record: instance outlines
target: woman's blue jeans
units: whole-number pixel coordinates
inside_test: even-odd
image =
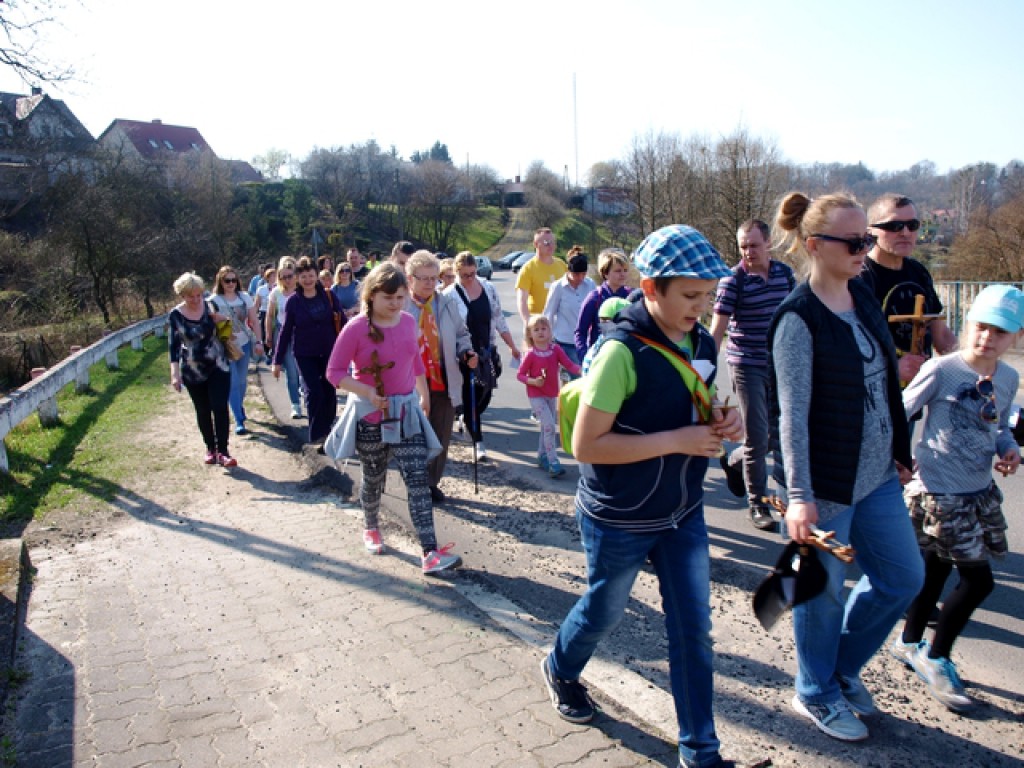
[[[841,695],[838,677],[855,678],[886,640],[892,628],[922,588],[924,576],[923,562],[898,480],[894,478],[881,485],[864,499],[821,525],[825,529],[834,531],[837,539],[851,544],[856,551],[856,562],[864,574],[848,595],[844,594],[845,565],[834,557],[822,553],[819,557],[829,576],[828,586],[821,595],[792,609],[798,660],[796,692],[806,703],[834,703]]]
[[[253,346],[251,342],[247,342],[242,348],[243,354],[238,360],[229,362],[230,370],[230,387],[228,401],[236,426],[242,426],[246,419],[244,407],[244,399],[247,387],[248,370]]]
[[[286,384],[290,402],[293,408],[301,408],[302,399],[301,394],[301,383],[299,371],[293,350],[294,345],[290,345],[285,354],[282,361],[282,367],[285,374]],[[280,334],[281,327],[280,325],[275,328],[275,346]]]
[[[719,743],[713,721],[713,654],[710,633],[710,567],[707,532],[702,510],[696,510],[672,529],[651,533],[633,533],[611,528],[576,511],[576,515],[587,560],[588,588],[562,623],[550,658],[553,674],[562,679],[577,680],[600,642],[610,634],[622,620],[634,581],[649,557],[658,579],[668,638],[670,678],[679,729],[679,754],[684,765],[713,765],[719,758]]]

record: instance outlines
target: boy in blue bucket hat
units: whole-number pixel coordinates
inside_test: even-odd
[[[680,766],[705,768],[734,765],[720,756],[712,709],[713,698],[709,550],[703,511],[703,482],[709,458],[719,454],[724,439],[738,440],[743,432],[737,410],[722,411],[714,399],[715,341],[698,320],[709,309],[719,279],[731,272],[710,242],[694,228],[676,224],[658,230],[645,239],[634,256],[644,298],[621,310],[585,378],[573,435],[573,451],[580,464],[580,479],[575,499],[576,516],[587,561],[588,588],[561,624],[553,649],[540,664],[553,704],[561,717],[576,724],[590,722],[596,709],[579,678],[598,644],[620,624],[636,575],[649,559],[659,580],[667,629],[671,685],[678,720]]]

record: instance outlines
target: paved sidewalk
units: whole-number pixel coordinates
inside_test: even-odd
[[[18,766],[455,766],[599,766],[675,765],[675,746],[619,717],[601,717],[597,727],[574,726],[557,718],[539,677],[539,654],[482,613],[447,580],[422,577],[411,539],[391,525],[385,528],[388,556],[370,557],[360,546],[361,514],[334,504],[323,488],[304,482],[305,467],[268,445],[248,441],[236,452],[243,464],[231,473],[203,467],[182,469],[182,495],[170,510],[149,493],[124,493],[117,505],[128,515],[111,530],[70,548],[39,531],[31,548],[35,568],[21,658],[32,682],[18,694],[15,749]],[[280,471],[272,480],[250,476],[259,451],[275,452]],[[246,485],[264,492],[241,505]]]

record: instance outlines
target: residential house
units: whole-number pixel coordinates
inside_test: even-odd
[[[33,88],[29,95],[0,93],[0,201],[9,213],[23,205],[50,186],[62,174],[89,169],[91,161],[89,155],[95,144],[94,138],[63,101],[49,97],[39,88]]]

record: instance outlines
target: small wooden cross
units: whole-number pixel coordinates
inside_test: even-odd
[[[888,323],[897,323],[908,322],[912,323],[912,334],[909,354],[919,355],[923,353],[924,332],[928,324],[934,319],[942,317],[941,314],[924,315],[924,307],[925,297],[922,293],[915,296],[915,305],[913,314],[905,315],[891,315],[888,319]]]
[[[382,376],[382,372],[394,367],[395,361],[390,361],[382,365],[379,360],[378,352],[376,349],[371,352],[371,365],[358,369],[358,373],[363,374],[369,373],[372,376],[375,383],[375,390],[378,395],[382,397],[386,397]],[[388,411],[388,407],[386,403],[381,409],[384,421],[390,421]]]

